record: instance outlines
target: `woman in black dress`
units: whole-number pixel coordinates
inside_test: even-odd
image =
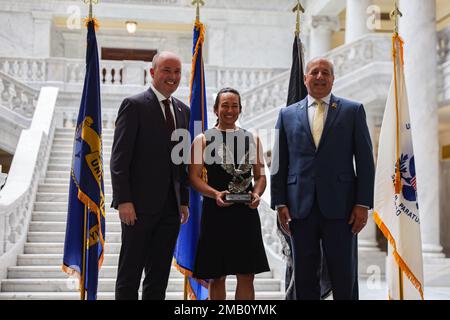
[[[196,279],[209,279],[209,300],[224,300],[226,296],[226,288],[225,283],[227,275],[236,275],[237,283],[235,300],[254,300],[254,289],[253,282],[255,273],[265,272],[270,270],[265,252],[261,231],[261,226],[257,208],[266,186],[266,178],[264,174],[264,163],[260,141],[249,132],[236,126],[236,122],[242,109],[239,92],[230,88],[225,88],[218,92],[214,106],[214,111],[218,118],[216,126],[196,137],[192,145],[191,160],[189,167],[189,176],[192,187],[203,195],[203,206],[200,237],[197,249],[193,275]],[[235,185],[240,185],[243,193],[249,193],[251,197],[250,203],[230,203],[225,201],[225,195],[230,193]]]

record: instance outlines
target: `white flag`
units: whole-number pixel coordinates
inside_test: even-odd
[[[388,254],[386,276],[390,299],[398,300],[409,299],[423,299],[423,267],[419,209],[417,196],[416,177],[409,110],[403,68],[403,43],[399,35],[393,35],[393,46],[394,73],[387,100],[380,136],[375,182],[374,217],[376,223],[388,240]]]

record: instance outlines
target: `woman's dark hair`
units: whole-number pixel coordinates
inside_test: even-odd
[[[224,87],[226,88],[222,88],[217,94],[213,108],[214,112],[217,112],[219,106],[220,100],[220,96],[225,93],[230,93],[234,94],[238,96],[239,104],[239,110],[240,114],[242,110],[241,98],[240,94],[236,89],[229,87]],[[215,125],[217,126],[219,122],[219,121],[218,117]]]

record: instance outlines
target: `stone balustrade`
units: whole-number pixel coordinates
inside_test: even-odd
[[[57,114],[56,118],[57,127],[62,128],[75,128],[76,126],[79,110],[74,108],[59,108],[56,112]],[[108,109],[104,108],[102,111],[102,129],[115,129],[115,122],[117,115],[117,109]]]
[[[41,59],[39,58],[22,58],[0,57],[0,70],[7,74],[24,82],[36,85],[47,83],[56,84],[68,84],[69,86],[75,84],[83,85],[85,72],[85,61],[80,59],[54,58]],[[235,88],[242,91],[252,88],[268,81],[277,74],[285,70],[281,69],[247,68],[238,68],[209,66],[205,66],[206,87],[219,89],[226,86]],[[122,61],[100,60],[100,77],[102,85],[121,86],[148,86],[151,79],[149,71],[152,64],[142,61]],[[188,88],[190,83],[191,69],[191,64],[183,64],[183,69],[182,78],[180,84],[180,88]],[[75,90],[80,90],[77,86]]]
[[[4,57],[6,58],[0,58],[0,72],[3,72],[19,80],[26,82],[41,82],[45,81],[46,77],[45,70],[46,63],[45,59],[33,58],[32,59],[26,58]]]
[[[325,57],[331,60],[334,65],[335,78],[338,79],[343,77],[363,68],[372,63],[381,62],[387,62],[391,61],[391,46],[390,35],[370,34],[354,42],[339,47],[329,52]],[[241,120],[244,125],[255,117],[279,107],[286,105],[288,85],[289,85],[290,70],[276,75],[270,80],[242,93],[243,109]]]
[[[22,131],[8,176],[8,180],[0,192],[0,278],[4,278],[7,267],[14,264],[17,255],[23,248],[34,202],[39,182],[45,173],[50,153],[52,137],[55,126],[54,113],[58,88],[44,87],[41,92],[30,128]]]
[[[437,33],[438,41],[438,64],[442,64],[449,61],[450,59],[450,25]]]
[[[0,72],[0,105],[9,109],[15,113],[17,113],[26,118],[30,119],[33,115],[38,95],[38,91],[24,84],[13,77],[1,71]]]

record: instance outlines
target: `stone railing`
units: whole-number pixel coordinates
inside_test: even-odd
[[[6,108],[27,118],[31,119],[33,115],[38,95],[38,91],[24,84],[13,77],[5,73],[0,71],[0,105]]]
[[[56,110],[56,122],[58,128],[75,128],[76,126],[79,110],[74,108],[60,108]],[[117,115],[117,109],[112,109],[102,108],[102,129],[115,129],[115,122]]]
[[[437,33],[438,41],[438,64],[441,64],[450,61],[450,25]]]
[[[37,58],[20,58],[7,57],[3,58],[0,58],[0,71],[5,73],[19,80],[26,82],[41,82],[45,81],[46,77],[46,60]]]
[[[334,70],[336,79],[346,76],[372,63],[379,62],[389,62],[391,59],[391,43],[389,35],[377,34],[370,34],[352,43],[341,46],[327,53],[325,57],[331,60],[334,64]],[[247,91],[243,92],[242,96],[243,106],[242,122],[244,123],[251,119],[255,116],[286,104],[288,85],[289,83],[290,71],[286,71],[275,76],[269,81],[254,87]]]
[[[50,152],[50,148],[55,125],[54,112],[58,88],[42,88],[30,128],[22,131],[13,160],[6,184],[0,192],[0,278],[5,277],[7,267],[15,264],[17,255],[23,252],[23,246],[26,240],[27,231],[39,182],[45,173]]]
[[[0,57],[0,70],[11,76],[31,84],[41,84],[45,83],[58,84],[68,84],[69,86],[75,84],[83,86],[85,70],[85,61],[81,59],[53,58],[42,59],[34,58],[22,58]],[[285,70],[282,69],[240,68],[209,66],[205,66],[205,70],[206,86],[212,88],[221,88],[227,86],[234,87],[241,91],[249,89],[267,81],[277,74]],[[147,86],[151,79],[149,72],[151,64],[143,61],[122,61],[100,60],[100,77],[102,85],[123,86]],[[191,68],[191,64],[183,64],[183,72],[180,87],[189,87]],[[75,90],[80,90],[77,86]]]

